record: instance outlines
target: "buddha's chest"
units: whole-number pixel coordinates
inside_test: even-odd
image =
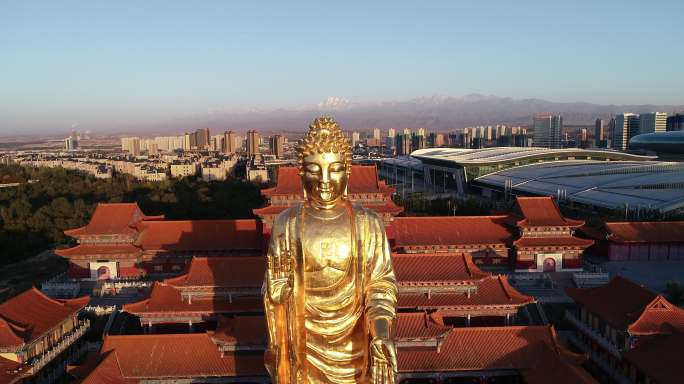
[[[351,224],[347,215],[342,215],[336,219],[320,220],[305,216],[304,223],[307,235],[302,238],[302,243],[304,262],[304,271],[311,277],[317,276],[326,279],[340,277],[344,275],[349,269],[352,257],[351,244]]]

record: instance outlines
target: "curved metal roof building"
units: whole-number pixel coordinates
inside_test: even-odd
[[[479,177],[473,181],[480,187],[500,191],[508,188],[512,194],[556,196],[562,200],[608,209],[618,209],[631,211],[640,210],[656,210],[662,212],[668,212],[684,208],[684,163],[677,162],[643,161],[597,161],[575,160],[535,164],[507,169]]]
[[[484,165],[514,163],[525,160],[550,161],[573,159],[627,160],[650,160],[654,157],[637,155],[609,150],[569,148],[561,149],[556,149],[532,147],[493,147],[495,148],[472,149],[441,148],[423,149],[412,152],[410,156],[425,161],[459,164],[463,166],[470,165]]]
[[[522,166],[537,163],[573,160],[631,161],[643,161],[656,159],[655,157],[638,155],[609,150],[569,148],[565,149],[556,149],[533,147],[492,147],[494,148],[472,149],[438,148],[417,150],[411,153],[411,157],[421,160],[425,166],[446,169],[463,169],[466,182],[487,174],[512,167]]]
[[[642,134],[635,136],[629,140],[629,149],[652,151],[659,153],[668,153],[684,155],[684,131],[672,131],[668,132],[662,132]]]

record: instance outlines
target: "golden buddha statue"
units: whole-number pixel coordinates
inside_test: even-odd
[[[266,355],[266,366],[275,384],[321,383],[359,383],[380,384],[395,383],[397,371],[396,349],[394,343],[397,289],[390,251],[382,219],[374,212],[351,203],[345,195],[351,168],[352,149],[336,122],[330,118],[318,118],[310,126],[308,132],[297,148],[305,202],[292,206],[278,216],[273,225],[268,255],[268,264],[263,291],[269,339]]]

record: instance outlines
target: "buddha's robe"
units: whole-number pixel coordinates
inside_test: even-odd
[[[275,221],[272,231],[268,258],[281,254],[283,245],[288,249],[295,261],[292,293],[285,299],[281,298],[283,283],[270,281],[267,273],[264,288],[264,297],[269,336],[269,349],[267,353],[267,367],[276,383],[365,383],[368,379],[370,334],[369,322],[377,317],[396,318],[396,283],[383,222],[374,212],[345,201],[346,208],[338,215],[321,217],[311,208],[297,205],[280,214]]]

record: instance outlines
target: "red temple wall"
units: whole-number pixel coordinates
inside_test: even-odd
[[[69,278],[74,279],[85,279],[90,278],[90,272],[89,268],[88,261],[76,260],[70,260],[67,273]]]
[[[675,243],[671,244],[665,243],[641,244],[622,244],[610,243],[608,252],[609,260],[614,261],[651,261],[674,260],[684,260],[684,244]]]

